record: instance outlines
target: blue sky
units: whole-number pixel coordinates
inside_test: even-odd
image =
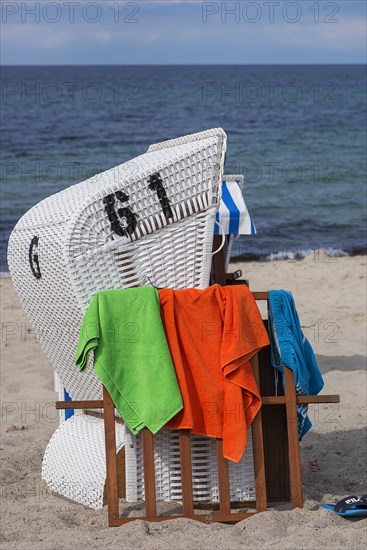
[[[23,65],[52,64],[233,64],[314,63],[366,63],[366,0],[311,0],[265,0],[216,2],[161,0],[140,1],[104,0],[68,0],[11,1],[1,0],[1,64]]]

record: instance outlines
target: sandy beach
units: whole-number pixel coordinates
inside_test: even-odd
[[[302,459],[318,459],[319,472],[303,474],[305,507],[292,511],[288,505],[278,506],[235,525],[213,524],[209,525],[185,519],[179,519],[155,524],[138,521],[116,528],[107,528],[107,510],[94,511],[50,493],[41,478],[41,463],[46,446],[58,424],[55,401],[53,370],[38,342],[20,304],[10,278],[1,279],[1,314],[2,318],[1,363],[1,389],[2,411],[1,434],[1,549],[126,549],[131,548],[154,549],[200,549],[275,548],[280,549],[365,548],[367,541],[366,520],[350,520],[338,516],[322,508],[323,502],[333,503],[348,495],[367,494],[366,452],[366,256],[331,258],[321,253],[299,261],[235,264],[231,267],[242,270],[252,290],[287,289],[293,292],[302,326],[314,349],[325,381],[324,393],[341,395],[341,404],[312,406],[309,413],[314,427],[301,444]]]

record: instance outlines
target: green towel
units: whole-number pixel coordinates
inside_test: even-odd
[[[94,369],[97,375],[110,394],[118,411],[133,434],[138,434],[145,426],[154,434],[184,407],[160,315],[160,303],[157,289],[149,287],[141,287],[121,290],[110,290],[98,293],[94,297],[83,319],[76,354],[76,364],[82,372],[87,365],[89,354],[94,349]]]

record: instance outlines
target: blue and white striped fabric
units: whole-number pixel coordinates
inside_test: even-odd
[[[251,218],[243,197],[241,188],[241,184],[243,180],[243,176],[236,177],[236,179],[232,176],[224,179],[222,183],[222,197],[216,217],[217,221],[221,224],[226,235],[256,235],[256,228]],[[215,226],[215,235],[220,235],[221,231],[217,224]]]

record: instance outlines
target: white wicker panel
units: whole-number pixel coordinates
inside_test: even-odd
[[[124,181],[114,181],[90,198],[71,221],[67,230],[66,251],[68,271],[80,306],[85,309],[96,291],[145,284],[156,284],[155,271],[159,271],[155,261],[160,255],[159,270],[164,266],[164,278],[168,287],[183,288],[187,282],[192,286],[203,288],[209,284],[209,275],[204,279],[202,275],[210,273],[211,255],[203,253],[203,247],[208,247],[208,241],[212,239],[212,231],[221,185],[222,135],[180,145],[145,154],[134,160],[137,168],[135,175]],[[103,200],[107,194],[119,192],[129,196],[128,205],[138,217],[137,226],[130,238],[117,235],[111,229]],[[160,173],[173,215],[173,219],[165,219],[157,196],[148,187],[150,174]],[[182,259],[187,249],[189,261],[184,265]],[[116,199],[116,208],[120,208],[126,203]],[[190,235],[183,230],[191,226],[195,231]],[[121,254],[124,261],[117,261]],[[204,239],[197,242],[192,239]],[[150,253],[146,254],[149,247]]]
[[[59,400],[62,401],[64,400],[64,388],[58,376],[56,371],[54,371],[54,388]],[[64,422],[65,420],[65,410],[59,410],[59,416],[60,424]]]
[[[102,399],[101,385],[93,370],[92,357],[84,374],[75,367],[75,352],[79,335],[79,328],[82,320],[83,314],[77,302],[67,274],[64,255],[61,250],[61,239],[64,229],[64,224],[50,225],[39,227],[35,232],[32,228],[22,229],[14,228],[9,245],[9,256],[12,279],[22,304],[32,324],[38,339],[58,375],[63,387],[65,387],[72,399]],[[42,278],[37,280],[31,272],[28,259],[29,249],[29,244],[36,233],[39,238],[38,256],[41,268]]]
[[[179,442],[179,432],[175,430],[163,430],[154,436],[154,452],[156,495],[157,500],[182,500]],[[193,481],[193,494],[195,502],[219,502],[219,492],[215,439],[192,435],[191,440],[192,471]],[[126,498],[128,502],[134,502],[138,500],[144,500],[144,482],[143,457],[141,436],[133,436],[130,431],[126,429]],[[247,448],[239,464],[229,461],[230,497],[232,501],[246,501],[255,499],[255,488],[251,431],[250,428]]]
[[[105,456],[104,424],[102,419],[87,415],[82,413],[64,421],[56,430],[47,446],[42,465],[42,477],[53,491],[65,497],[95,509],[103,508],[103,494],[106,475]],[[125,435],[125,429],[123,425],[116,423],[116,438],[117,452],[124,445]]]
[[[151,152],[71,187],[46,199],[27,212],[16,225],[9,240],[8,259],[14,285],[43,347],[65,388],[73,400],[101,399],[100,383],[94,373],[91,358],[86,372],[80,373],[73,363],[82,316],[94,293],[101,290],[122,288],[146,284],[178,288],[189,287],[205,288],[208,284],[210,275],[211,248],[215,210],[219,202],[226,137],[222,130],[216,129],[157,145]],[[122,190],[129,195],[129,203],[139,216],[136,231],[131,239],[113,233],[102,198]],[[157,172],[161,174],[174,217],[167,220],[163,214],[157,194],[148,188],[148,177]],[[32,273],[29,262],[30,243],[36,235],[39,242],[37,251],[42,277],[37,279]]]

